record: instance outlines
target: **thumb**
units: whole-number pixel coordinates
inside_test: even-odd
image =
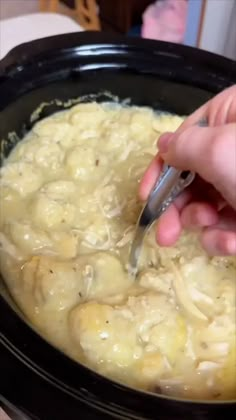
[[[158,143],[159,152],[164,161],[168,164],[182,170],[190,170],[195,172],[202,178],[213,185],[234,208],[236,208],[236,123],[232,123],[216,127],[202,127],[194,126],[188,127],[184,130],[172,134],[161,136]]]

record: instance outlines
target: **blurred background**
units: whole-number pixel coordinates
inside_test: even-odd
[[[155,1],[147,0],[0,0],[0,48],[2,48],[9,33],[9,24],[15,33],[16,42],[18,36],[17,31],[18,25],[14,30],[13,18],[27,16],[27,22],[32,24],[35,14],[44,14],[44,20],[41,19],[41,37],[43,34],[45,21],[45,36],[50,35],[47,31],[46,16],[48,20],[48,13],[61,14],[78,26],[78,30],[98,30],[154,39],[160,39],[180,43],[205,49],[231,58],[236,59],[236,0],[159,0]],[[58,21],[54,20],[53,29],[53,34],[57,32]],[[33,38],[33,30],[31,25],[30,34]],[[74,32],[77,26],[72,26]],[[62,31],[58,29],[58,34]],[[15,36],[11,32],[11,37]]]

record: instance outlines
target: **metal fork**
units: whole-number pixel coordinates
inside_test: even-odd
[[[181,171],[169,166],[164,165],[163,170],[146,203],[140,214],[136,227],[134,239],[131,248],[129,259],[129,264],[128,271],[132,276],[136,277],[138,270],[138,264],[142,246],[145,235],[155,221],[160,218],[160,217],[170,205],[186,187],[190,185],[194,179],[195,173],[188,171]]]

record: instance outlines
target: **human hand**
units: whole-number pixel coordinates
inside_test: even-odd
[[[200,228],[202,245],[210,255],[236,255],[236,84],[219,94],[208,102],[187,118],[175,133],[165,133],[158,140],[158,154],[151,163],[142,180],[140,187],[140,199],[146,200],[159,176],[164,162],[179,169],[195,171],[198,176],[189,189],[183,192],[161,217],[157,225],[157,242],[163,246],[170,246],[176,242],[180,235],[183,228]],[[201,121],[207,121],[207,127],[201,127]]]

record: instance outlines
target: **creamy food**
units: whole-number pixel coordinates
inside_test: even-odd
[[[141,206],[137,196],[138,184],[156,149],[156,140],[162,131],[174,131],[183,122],[179,116],[157,114],[152,109],[92,103],[78,105],[39,122],[13,150],[1,169],[0,255],[1,269],[10,292],[26,316],[43,336],[68,355],[104,375],[137,388],[186,398],[219,399],[234,399],[236,394],[235,307],[236,279],[236,264],[233,258],[208,257],[201,248],[196,233],[186,232],[176,246],[167,249],[156,246],[154,227],[147,236],[142,253],[138,278],[135,282],[128,274],[126,268],[135,225]]]

